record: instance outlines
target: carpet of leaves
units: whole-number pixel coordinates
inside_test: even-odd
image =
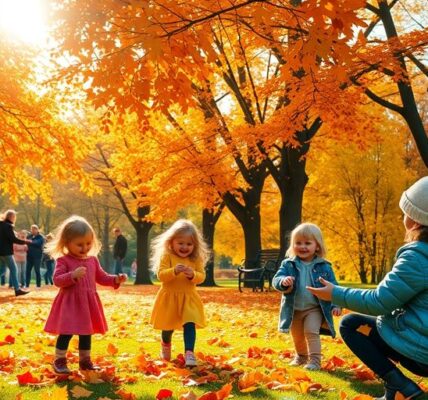
[[[57,289],[47,287],[16,299],[8,289],[0,289],[0,399],[26,400],[30,399],[53,400],[81,399],[96,400],[119,399],[129,400],[140,399],[219,400],[230,398],[275,398],[289,399],[313,397],[320,398],[337,398],[341,400],[369,400],[374,397],[366,394],[351,395],[338,384],[329,384],[338,379],[328,379],[338,374],[345,380],[358,382],[363,386],[380,385],[373,373],[362,365],[349,351],[339,338],[322,338],[324,358],[321,372],[308,372],[299,367],[289,367],[288,363],[294,352],[290,336],[276,331],[279,300],[279,293],[239,293],[236,289],[216,288],[201,288],[200,293],[205,305],[209,326],[198,331],[196,350],[198,366],[190,369],[184,367],[182,332],[175,332],[173,343],[173,361],[166,362],[159,359],[159,333],[148,324],[152,302],[159,287],[126,285],[118,291],[99,288],[110,330],[105,336],[94,335],[92,357],[101,370],[82,373],[77,370],[78,359],[77,338],[73,337],[67,357],[73,373],[65,378],[56,376],[51,369],[56,337],[42,331]],[[418,383],[428,392],[428,381],[419,379]]]

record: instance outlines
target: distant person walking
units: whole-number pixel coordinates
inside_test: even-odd
[[[117,227],[112,230],[116,237],[116,241],[115,241],[113,250],[114,264],[114,273],[119,274],[123,273],[123,262],[125,258],[127,250],[127,239],[123,235],[120,228]]]
[[[26,266],[27,260],[28,244],[23,244],[13,243],[14,258],[17,266],[17,277],[21,287],[25,287],[26,275]],[[20,240],[25,240],[27,235],[27,231],[22,230],[17,235]]]
[[[55,260],[46,250],[48,243],[54,239],[54,235],[50,232],[46,237],[46,243],[45,247],[43,251],[43,263],[46,267],[46,271],[44,275],[45,284],[48,285],[53,285],[53,273],[55,264]]]
[[[3,220],[0,221],[0,264],[4,264],[10,269],[10,277],[11,283],[15,290],[15,296],[26,295],[28,291],[23,290],[19,287],[19,283],[17,277],[17,267],[13,255],[13,243],[22,244],[28,244],[29,241],[17,238],[14,231],[14,224],[16,220],[16,212],[13,210],[9,210],[5,212]]]
[[[41,288],[41,276],[40,269],[42,261],[43,251],[44,246],[45,242],[45,238],[41,234],[37,225],[33,224],[31,227],[31,234],[26,238],[30,240],[27,256],[26,281],[27,288],[30,286],[32,270],[34,266],[36,277],[36,282],[37,288]]]

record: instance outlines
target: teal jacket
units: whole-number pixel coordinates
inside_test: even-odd
[[[283,259],[280,267],[272,280],[272,284],[275,289],[282,292],[278,328],[279,332],[288,333],[292,322],[294,311],[294,306],[297,287],[299,286],[299,272],[296,266],[296,257]],[[323,287],[319,280],[320,276],[321,277],[337,285],[335,276],[330,263],[322,258],[317,257],[314,261],[311,271],[312,286],[317,287]],[[320,329],[320,334],[330,335],[336,337],[332,314],[332,309],[337,306],[330,302],[321,300],[316,298],[323,314],[323,323]],[[280,284],[285,276],[291,276],[295,278],[294,286],[290,287],[284,287]]]
[[[422,242],[412,242],[400,248],[397,252],[396,261],[392,269],[379,284],[376,289],[353,289],[336,286],[333,290],[332,301],[336,304],[357,312],[369,315],[377,316],[377,328],[381,337],[389,346],[405,356],[424,364],[428,364],[428,243]]]

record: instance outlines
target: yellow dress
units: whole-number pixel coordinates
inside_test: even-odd
[[[200,261],[193,261],[188,258],[183,258],[179,257],[174,254],[166,254],[161,260],[157,276],[162,283],[161,287],[156,296],[151,316],[150,322],[155,329],[166,330],[173,330],[182,329],[183,324],[190,322],[194,322],[197,328],[201,328],[206,326],[204,311],[202,302],[199,295],[196,290],[196,284],[202,283],[205,279],[205,272],[204,267]],[[194,277],[190,280],[181,272],[175,276],[174,267],[178,264],[182,264],[192,267],[194,271]]]

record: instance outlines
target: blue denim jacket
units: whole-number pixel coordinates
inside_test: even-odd
[[[299,271],[296,266],[296,257],[284,259],[280,266],[273,279],[272,284],[275,289],[282,292],[279,320],[278,328],[280,332],[289,332],[294,312],[294,306],[296,290],[298,286],[299,275]],[[320,287],[324,286],[319,281],[320,277],[336,285],[338,284],[330,263],[322,258],[315,258],[311,271],[312,287]],[[332,308],[337,307],[330,302],[321,300],[317,298],[324,317],[324,321],[319,334],[326,334],[336,337],[332,314]],[[287,276],[291,276],[296,279],[292,288],[282,286],[281,281]]]

